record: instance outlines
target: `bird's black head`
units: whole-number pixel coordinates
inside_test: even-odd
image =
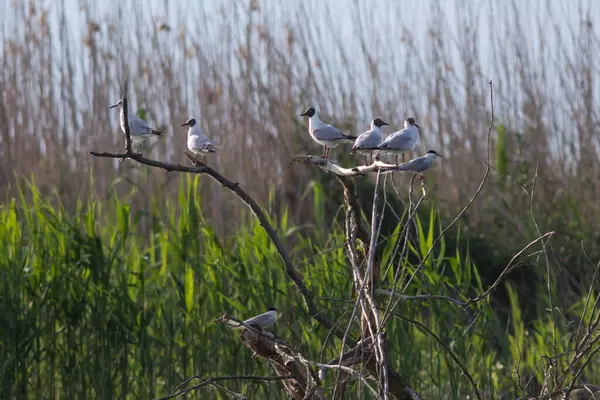
[[[443,157],[442,155],[433,150],[430,150],[426,153],[429,154],[435,154],[437,156]]]
[[[312,117],[316,112],[316,110],[315,109],[311,107],[312,108],[308,108],[304,113],[300,114],[300,116],[305,116]]]
[[[195,126],[196,122],[197,121],[193,118],[192,118],[188,120],[184,123],[180,125],[183,127],[183,126],[187,126],[191,127]]]
[[[273,307],[270,307],[269,306],[268,311],[278,311],[277,308]]]
[[[378,127],[383,127],[381,126],[390,125],[379,118],[375,118],[373,121],[373,124]]]
[[[417,125],[414,118],[410,117],[405,121],[410,125],[413,125],[420,129],[419,125]]]

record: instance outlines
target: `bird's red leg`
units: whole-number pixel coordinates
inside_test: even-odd
[[[324,158],[328,158],[328,155],[329,149],[326,145],[325,147],[325,151]]]

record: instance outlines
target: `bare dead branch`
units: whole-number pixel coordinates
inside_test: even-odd
[[[457,299],[448,296],[440,295],[433,295],[429,294],[419,295],[403,295],[389,290],[383,289],[377,289],[376,292],[380,294],[397,297],[399,299],[403,301],[433,300],[441,300],[450,302],[459,306],[464,307],[466,303]]]
[[[388,384],[387,365],[384,341],[383,329],[375,301],[372,295],[375,292],[379,277],[378,271],[375,272],[375,262],[374,258],[376,246],[376,242],[378,238],[381,224],[377,225],[377,200],[378,200],[381,171],[378,171],[374,193],[371,223],[371,233],[367,263],[367,269],[363,281],[364,291],[370,290],[364,294],[371,308],[370,313],[375,326],[375,332],[371,332],[371,337],[376,345],[376,359],[380,366],[382,385],[382,394],[384,400],[388,400]],[[365,286],[367,282],[371,285],[369,287]],[[371,317],[365,314],[367,320]]]
[[[557,396],[561,396],[560,400],[564,400],[569,399],[570,393],[576,390],[580,391],[584,390],[589,393],[600,393],[600,386],[588,384],[583,384],[579,385],[576,385],[572,387],[568,388],[564,388],[558,389],[552,392],[547,396],[539,400],[546,399],[556,399],[558,400]]]
[[[294,266],[290,257],[261,207],[240,187],[239,183],[230,181],[214,169],[204,163],[191,167],[166,163],[160,161],[149,159],[132,151],[128,120],[127,97],[125,92],[123,98],[123,108],[125,124],[125,132],[127,140],[127,147],[124,153],[103,153],[91,151],[91,155],[98,157],[118,159],[131,159],[139,163],[164,170],[168,172],[180,172],[198,174],[206,174],[229,190],[248,206],[260,224],[271,240],[283,262],[286,274],[294,283],[303,297],[306,308],[311,316],[326,328],[333,331],[339,338],[343,338],[343,331],[338,327],[332,324],[330,320],[319,311],[308,288]]]
[[[408,214],[407,220],[400,234],[400,239],[396,244],[394,251],[390,259],[394,260],[396,256],[401,243],[402,243],[402,248],[398,259],[403,260],[407,253],[408,249],[408,238],[410,225],[414,222],[414,219],[419,208],[422,203],[426,198],[426,193],[423,186],[423,193],[413,208],[413,200],[414,184],[417,174],[414,174],[411,180],[411,183],[409,187],[409,201],[407,214]],[[384,313],[384,326],[391,314],[391,310],[395,309],[401,299],[397,298],[393,303],[393,299],[400,274],[402,270],[400,262],[394,275],[394,279],[392,285],[392,289],[390,297]],[[390,263],[390,269],[394,264]],[[383,275],[387,275],[387,271],[386,273]]]
[[[385,172],[407,172],[405,171],[401,171],[402,164],[397,165],[393,164],[389,164],[379,161],[375,161],[370,165],[364,165],[351,168],[344,168],[326,158],[310,155],[304,155],[293,157],[292,164],[317,165],[327,172],[331,173],[338,176],[351,177],[361,176],[368,173]]]
[[[357,237],[362,241],[365,248],[364,254],[368,256],[371,237],[368,231],[362,224],[360,209],[358,198],[352,178],[356,176],[363,175],[365,171],[364,167],[355,171],[342,168],[331,162],[320,157],[308,156],[295,157],[293,162],[308,165],[316,165],[335,176],[340,182],[344,188],[344,197],[346,208],[346,246],[353,270],[357,267],[357,258],[356,241]],[[415,399],[415,392],[409,387],[404,378],[397,373],[387,365],[385,372],[388,376],[388,392],[398,399],[405,400]],[[375,377],[379,376],[380,364],[374,361],[372,356],[362,363],[370,374]],[[348,337],[350,325],[348,325],[346,332],[342,337],[342,349],[338,363],[334,367],[343,370],[343,366],[339,363],[343,358],[343,350],[346,344],[352,345]],[[362,280],[355,270],[355,287],[358,291],[358,297],[364,292],[364,284],[367,279]],[[373,163],[378,167],[366,172],[376,172],[380,169],[382,173],[394,170],[385,168],[384,164]],[[385,326],[383,320],[379,326]],[[366,381],[362,380],[364,384],[368,386]],[[390,166],[395,169],[396,165]],[[379,168],[384,165],[383,169]],[[377,391],[373,392],[378,395]],[[355,318],[351,317],[351,321]]]
[[[178,386],[172,393],[167,396],[154,399],[155,400],[166,400],[181,396],[201,388],[208,385],[212,385],[217,382],[224,381],[236,380],[259,381],[268,382],[292,379],[294,377],[290,375],[282,376],[265,376],[243,375],[228,375],[226,376],[221,376],[206,378],[199,376],[195,376],[188,379]],[[186,389],[180,390],[179,389],[195,379],[201,380],[202,382]]]
[[[300,362],[297,357],[297,352],[282,340],[271,333],[263,331],[230,316],[225,315],[215,321],[229,325],[231,321],[245,328],[240,335],[240,339],[245,343],[247,347],[253,351],[253,355],[266,359],[271,365],[278,376],[286,376],[290,378],[283,382],[286,391],[291,398],[299,400],[303,399],[320,400],[325,400],[325,396],[322,389],[316,390],[311,389],[318,387],[318,379],[313,373],[306,363]]]
[[[591,351],[591,346],[590,349],[589,354],[587,360],[583,363],[579,369],[574,375],[569,386],[567,388],[567,393],[571,392],[575,386],[575,384],[587,366],[592,360],[595,354],[597,354],[600,350],[600,346],[598,346],[592,350]],[[588,354],[587,350],[585,353]]]
[[[491,133],[495,118],[494,107],[493,84],[492,80],[490,78],[489,83],[490,94],[491,114],[490,126],[488,127],[486,157],[486,169],[481,182],[475,193],[469,201],[456,216],[442,231],[436,238],[427,252],[407,282],[402,292],[403,293],[406,291],[412,280],[420,270],[433,251],[434,248],[444,235],[462,216],[480,194],[487,180],[490,170],[489,162],[490,158],[490,143]]]

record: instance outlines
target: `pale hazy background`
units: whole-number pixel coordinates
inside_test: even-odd
[[[382,116],[396,131],[407,116],[414,116],[424,129],[414,156],[434,147],[449,158],[431,175],[440,176],[449,184],[435,186],[438,199],[451,208],[470,197],[485,167],[485,141],[490,114],[488,79],[494,79],[497,124],[503,125],[502,155],[498,155],[496,130],[492,136],[492,163],[520,184],[531,177],[539,160],[541,181],[554,197],[566,184],[596,210],[598,166],[599,27],[600,4],[593,1],[357,1],[89,1],[3,2],[0,25],[2,53],[1,168],[0,183],[14,183],[16,175],[32,177],[49,192],[87,194],[92,173],[94,194],[104,199],[113,189],[144,209],[148,204],[148,193],[169,196],[178,188],[179,176],[88,156],[89,149],[113,151],[123,147],[117,112],[107,107],[117,100],[122,79],[129,76],[131,102],[152,123],[169,131],[167,136],[146,144],[146,151],[165,162],[184,162],[185,130],[178,126],[189,117],[200,118],[203,129],[222,149],[210,162],[228,176],[244,184],[264,204],[274,187],[276,201],[285,201],[298,213],[307,212],[302,196],[316,172],[288,164],[294,154],[322,152],[310,139],[298,114],[308,106],[318,106],[325,118],[352,134],[364,131],[374,116]],[[206,181],[207,212],[221,221],[231,207],[212,183]],[[358,162],[339,146],[331,155],[345,164]],[[503,194],[521,196],[522,188],[512,185]],[[64,197],[67,207],[73,196]]]

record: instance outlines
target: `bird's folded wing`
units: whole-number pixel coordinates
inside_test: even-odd
[[[409,149],[411,146],[413,141],[412,138],[405,134],[399,134],[392,137],[387,138],[386,143],[384,147],[395,149]]]
[[[332,126],[328,125],[329,126],[322,127],[318,129],[313,129],[313,134],[318,140],[331,141],[340,140],[346,138],[339,130]]]
[[[378,137],[372,134],[371,135],[369,131],[358,136],[354,145],[353,148],[359,149],[377,147],[380,141]]]
[[[188,140],[188,144],[193,148],[202,149],[210,147],[214,147],[210,141],[207,136],[201,135],[197,135],[195,136],[191,136]]]
[[[399,171],[419,171],[425,168],[425,160],[423,157],[419,157],[401,164],[397,167],[398,172]]]

